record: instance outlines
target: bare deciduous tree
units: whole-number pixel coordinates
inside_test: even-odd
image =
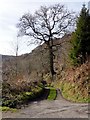
[[[17,25],[18,29],[19,27],[19,31],[18,35],[21,36],[25,36],[23,35],[30,36],[31,40],[31,42],[36,43],[42,43],[42,42],[46,43],[47,46],[49,50],[50,60],[50,67],[51,75],[53,76],[55,73],[53,63],[53,40],[57,39],[55,38],[60,38],[60,36],[62,36],[66,34],[66,33],[71,31],[71,29],[75,22],[75,14],[72,12],[70,12],[66,9],[65,9],[64,5],[58,4],[53,5],[48,7],[44,6],[40,6],[42,7],[37,11],[33,15],[29,13],[23,15],[21,19],[20,17],[20,21]]]

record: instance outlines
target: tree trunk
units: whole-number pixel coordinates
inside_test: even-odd
[[[49,53],[50,66],[50,70],[52,78],[53,81],[53,75],[55,74],[54,67],[53,54],[52,46],[48,45]]]

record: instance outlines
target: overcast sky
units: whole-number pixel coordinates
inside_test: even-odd
[[[66,7],[70,10],[76,11],[79,12],[81,8],[83,3],[85,3],[87,6],[88,0],[73,0],[73,3],[72,0],[0,0],[0,54],[5,54],[9,55],[10,54],[14,54],[15,50],[14,49],[14,45],[17,38],[16,35],[17,37],[17,30],[16,25],[18,22],[20,17],[25,13],[29,12],[34,13],[35,10],[38,10],[41,5],[47,5],[57,3],[65,4]],[[20,47],[21,45],[19,52],[19,54],[23,54],[28,52],[29,53],[34,47],[33,45],[28,47],[27,46],[27,42],[25,38],[19,38],[20,40],[19,44],[21,44]]]

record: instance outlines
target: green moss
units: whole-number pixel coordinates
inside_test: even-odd
[[[3,106],[0,106],[0,111],[9,111],[16,112],[18,110],[16,109],[10,108],[5,106],[1,107]]]
[[[25,94],[29,96],[32,95],[32,92],[25,92]]]

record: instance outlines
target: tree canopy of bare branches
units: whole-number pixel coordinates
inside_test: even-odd
[[[40,43],[45,42],[47,45],[49,49],[50,53],[50,60],[51,72],[52,76],[54,74],[53,61],[53,49],[52,51],[53,44],[53,40],[57,38],[59,38],[67,33],[71,32],[71,30],[75,23],[75,13],[71,12],[68,11],[64,6],[64,5],[59,4],[55,4],[47,7],[45,6],[41,6],[41,8],[32,15],[33,14],[28,13],[24,14],[20,19],[19,24],[18,22],[17,26],[19,29],[18,37],[19,36],[30,36],[30,41],[34,43]]]

